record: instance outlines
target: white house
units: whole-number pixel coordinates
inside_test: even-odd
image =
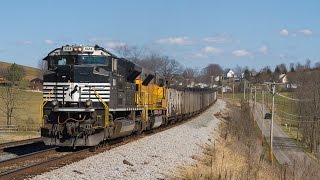
[[[288,79],[286,74],[280,74],[279,77],[279,82],[282,83],[286,83],[284,84],[288,83]]]
[[[222,77],[218,76],[214,78],[214,79],[217,83],[221,78]]]
[[[234,71],[230,69],[226,69],[224,72],[224,78],[226,79],[230,78],[237,77]]]

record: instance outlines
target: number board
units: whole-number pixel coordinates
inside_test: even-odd
[[[83,52],[94,52],[94,47],[90,47],[87,46],[83,47]]]
[[[73,51],[73,47],[71,46],[64,46],[63,49],[63,51],[68,52],[69,52]]]

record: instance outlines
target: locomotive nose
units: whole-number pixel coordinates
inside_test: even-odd
[[[72,83],[73,79],[73,76],[72,78],[73,73],[73,69],[71,65],[66,65],[62,66],[58,66],[55,70],[56,76],[56,80],[57,78],[58,82],[66,82],[71,81]]]

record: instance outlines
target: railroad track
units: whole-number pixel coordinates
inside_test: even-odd
[[[39,151],[21,156],[3,161],[0,162],[0,179],[23,179],[30,176],[31,175],[36,171],[42,170],[59,164],[59,162],[64,162],[64,159],[68,160],[67,159],[73,156],[77,156],[79,154],[83,152],[88,151],[88,149],[83,149],[76,151],[58,151],[62,149],[61,148],[55,147],[51,147],[51,148],[40,151]]]
[[[3,152],[5,149],[18,146],[28,145],[30,144],[42,142],[41,139],[42,138],[32,138],[34,139],[29,139],[18,141],[16,141],[5,143],[0,144],[0,152]]]
[[[40,155],[44,156],[48,154],[50,154],[50,152],[56,150],[56,146],[52,148],[47,149],[40,151],[39,151],[24,155],[13,158],[8,159],[6,160],[0,161],[0,176],[10,173],[10,172],[15,170],[12,170],[18,166],[23,166],[21,167],[28,166],[30,160],[35,156]],[[37,161],[37,159],[32,159],[32,161]]]

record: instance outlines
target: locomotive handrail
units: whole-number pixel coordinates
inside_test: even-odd
[[[109,108],[108,106],[103,100],[99,94],[95,89],[94,87],[93,89],[94,91],[96,96],[98,97],[100,102],[103,104],[105,111],[105,127],[109,127]]]
[[[40,109],[40,119],[42,119],[42,126],[44,126],[43,112],[43,108],[47,103],[53,94],[54,90],[53,88],[49,93],[48,95],[42,103],[41,102]]]
[[[53,94],[54,90],[54,87],[49,93],[47,97],[45,99],[43,103],[43,106],[47,103]]]

